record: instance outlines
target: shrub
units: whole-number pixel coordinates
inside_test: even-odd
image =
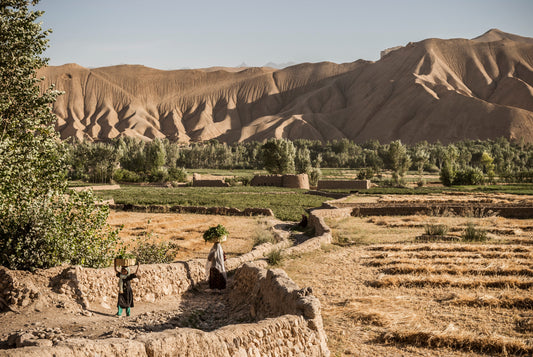
[[[180,246],[172,242],[160,242],[158,243],[148,240],[141,239],[134,248],[131,253],[135,256],[140,264],[152,264],[169,263],[173,261],[176,253]]]
[[[440,180],[444,186],[450,186],[454,183],[456,175],[457,174],[453,166],[450,162],[445,162],[444,166],[440,172]]]
[[[318,184],[318,182],[322,175],[320,168],[311,168],[311,169],[308,174],[309,182],[310,185],[313,186],[317,186]]]
[[[372,168],[367,168],[360,170],[357,176],[357,179],[361,180],[365,180],[365,179],[369,180],[373,178],[374,176],[374,172]]]
[[[264,229],[258,228],[255,232],[253,239],[254,244],[253,245],[254,247],[265,243],[275,243],[276,241],[272,232],[266,229]]]
[[[2,225],[0,225],[0,265],[13,269],[34,270],[40,268],[47,268],[65,263],[97,268],[106,266],[110,263],[119,240],[118,235],[119,229],[114,230],[106,223],[109,212],[108,206],[96,206],[91,190],[84,192],[72,192],[68,195],[61,196],[52,201],[46,199],[33,201],[23,209],[19,211],[14,211],[2,216]]]
[[[187,180],[187,173],[185,169],[186,168],[179,168],[173,167],[168,170],[168,177],[170,181],[186,182]]]
[[[115,170],[113,174],[113,180],[117,182],[139,182],[141,181],[141,177],[138,173],[124,169],[120,168],[120,169]]]
[[[476,228],[474,224],[471,222],[469,222],[462,235],[462,237],[464,241],[475,242],[480,242],[488,240],[487,233],[484,229]]]
[[[440,224],[437,225],[433,224],[426,224],[424,227],[426,236],[427,235],[441,235],[439,236],[446,235],[448,232],[448,228],[446,225]]]
[[[283,258],[282,257],[281,250],[272,250],[267,256],[267,260],[268,264],[272,266],[276,266],[280,264],[281,263]]]
[[[478,185],[483,184],[484,180],[484,176],[482,171],[478,168],[469,167],[465,169],[457,171],[455,179],[453,181],[453,185]]]
[[[160,183],[168,181],[169,177],[169,175],[166,169],[159,168],[159,169],[152,169],[148,175],[148,181],[151,182],[155,182]]]

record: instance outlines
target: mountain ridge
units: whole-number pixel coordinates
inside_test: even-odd
[[[341,64],[328,62],[296,64],[285,68],[251,67],[231,70],[223,67],[187,70],[160,70],[138,65],[121,65],[89,69],[75,64],[43,68],[38,74],[45,77],[43,88],[56,83],[56,89],[66,91],[53,106],[58,119],[56,127],[63,139],[74,137],[80,140],[106,140],[124,135],[149,140],[157,137],[186,142],[216,139],[228,143],[272,138],[307,139],[324,141],[345,138],[360,142],[375,139],[384,142],[399,139],[408,144],[423,140],[447,143],[465,139],[491,139],[503,136],[509,139],[533,142],[533,39],[493,29],[474,39],[428,39],[406,45],[388,53],[376,62],[360,60]]]

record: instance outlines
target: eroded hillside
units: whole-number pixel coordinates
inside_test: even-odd
[[[472,40],[460,39],[443,40],[429,39],[402,47],[388,53],[378,62],[358,61],[344,64],[324,63],[305,63],[279,70],[271,68],[250,68],[239,71],[221,69],[164,71],[136,65],[127,65],[90,69],[73,64],[42,69],[40,75],[47,77],[42,85],[56,84],[56,88],[65,92],[55,104],[54,110],[58,117],[57,128],[63,138],[73,137],[92,140],[110,139],[121,135],[150,139],[158,137],[185,142],[215,139],[226,142],[257,140],[275,137],[327,140],[347,138],[360,143],[372,138],[384,142],[399,139],[406,143],[428,140],[446,143],[468,138],[481,139],[502,137],[533,142],[533,39],[505,33],[498,30],[491,30],[485,34]]]

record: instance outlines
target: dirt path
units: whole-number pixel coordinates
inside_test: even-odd
[[[109,306],[94,305],[88,310],[82,310],[76,306],[66,306],[62,304],[45,308],[32,306],[18,313],[12,312],[4,312],[0,316],[0,346],[5,347],[11,337],[12,343],[15,336],[27,336],[24,338],[39,338],[54,343],[69,338],[103,339],[113,337],[132,338],[145,333],[161,331],[178,327],[187,327],[199,329],[205,331],[211,331],[227,325],[252,321],[249,315],[250,307],[246,304],[237,304],[230,298],[231,290],[227,289],[221,291],[208,289],[207,284],[203,283],[194,289],[187,292],[182,297],[167,297],[154,303],[142,302],[135,302],[135,307],[131,309],[132,313],[128,318],[124,310],[122,318],[116,315],[117,311],[116,302],[109,302]]]

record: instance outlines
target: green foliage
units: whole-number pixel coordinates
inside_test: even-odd
[[[322,175],[320,168],[312,168],[308,174],[309,182],[310,185],[313,186],[317,186],[320,179]]]
[[[275,266],[280,265],[283,259],[281,252],[281,250],[273,250],[267,254],[267,261],[270,266]]]
[[[456,171],[453,164],[449,161],[444,162],[444,166],[441,170],[440,175],[440,179],[443,185],[448,186],[452,186],[454,182],[456,175]]]
[[[137,241],[136,247],[132,250],[132,253],[137,259],[140,264],[156,264],[169,263],[173,261],[177,250],[180,249],[178,245],[172,242],[157,242],[146,240]]]
[[[482,242],[488,240],[487,233],[485,230],[476,227],[472,222],[469,222],[462,235],[462,237],[464,241],[473,242]]]
[[[219,224],[215,226],[209,228],[204,232],[203,237],[206,242],[214,242],[221,241],[220,239],[225,236],[228,237],[229,233],[226,228],[223,225]]]
[[[362,180],[371,180],[374,176],[374,172],[372,168],[368,168],[360,170],[357,176],[357,179]]]
[[[69,196],[56,196],[52,201],[45,197],[33,200],[22,209],[4,214],[0,228],[0,264],[11,269],[33,270],[39,268],[46,268],[66,263],[94,267],[102,267],[107,266],[113,257],[115,248],[119,240],[118,235],[119,229],[114,230],[106,223],[109,211],[107,206],[96,206],[92,191],[84,192],[70,192]]]
[[[296,155],[294,161],[296,173],[300,174],[301,173],[305,173],[309,174],[312,168],[311,163],[310,152],[308,148],[304,147],[305,148],[300,148],[296,151]]]
[[[407,147],[402,144],[400,140],[396,140],[389,144],[388,152],[387,161],[389,168],[393,170],[393,178],[398,185],[400,182],[400,178],[404,176],[405,173],[409,168],[411,164],[411,160],[409,155],[407,151]]]
[[[533,182],[532,175],[527,173],[533,165],[533,145],[523,145],[509,142],[505,139],[479,141],[467,140],[446,146],[439,143],[430,144],[424,141],[411,146],[406,146],[397,141],[387,144],[372,141],[359,145],[346,139],[323,142],[299,139],[291,142],[295,150],[294,163],[296,172],[308,172],[310,159],[313,167],[353,169],[358,168],[361,175],[373,173],[379,178],[384,168],[392,170],[395,186],[401,182],[407,169],[414,170],[421,176],[424,171],[432,173],[439,172],[447,161],[451,166],[446,169],[455,173],[471,167],[483,170],[489,183],[493,183],[498,177],[504,182]],[[83,145],[107,146],[114,154],[102,150],[101,161],[90,159],[98,150],[88,152],[74,149],[82,145],[74,143],[69,151],[69,174],[71,179],[83,179],[89,181],[101,180],[107,182],[110,176],[109,172],[124,169],[138,174],[141,181],[162,180],[179,181],[172,178],[172,170],[178,167],[199,171],[226,170],[225,176],[234,175],[230,170],[239,169],[249,169],[252,174],[263,169],[264,155],[262,143],[255,142],[237,143],[230,145],[213,140],[202,143],[195,143],[187,146],[166,140],[160,140],[153,145],[133,138],[122,138],[106,143],[84,143]],[[159,153],[157,167],[148,162],[148,157],[154,153]],[[168,175],[153,175],[154,170],[158,172],[168,172]],[[166,161],[159,167],[163,157]],[[119,165],[115,164],[118,157]]]
[[[269,139],[262,147],[262,154],[264,167],[270,174],[290,174],[295,172],[295,164],[294,160],[295,156],[295,148],[292,142],[284,139]]]
[[[425,233],[426,235],[430,235],[435,236],[435,235],[442,236],[447,234],[449,229],[446,225],[442,224],[436,224],[438,225],[432,224],[426,224],[424,227]]]
[[[187,171],[183,168],[173,167],[168,170],[168,176],[171,181],[186,182],[187,180]]]
[[[129,182],[133,183],[137,182],[141,182],[141,176],[135,172],[124,169],[117,169],[113,174],[113,180],[117,182]]]
[[[479,185],[484,183],[484,177],[483,172],[478,168],[468,167],[463,170],[457,171],[455,178],[453,182],[454,185]]]
[[[113,198],[116,204],[154,205],[152,204],[167,205],[202,206],[207,207],[233,207],[243,210],[247,208],[271,208],[278,219],[289,221],[298,221],[306,209],[319,206],[329,198],[306,194],[306,190],[271,187],[254,187],[246,186],[224,187],[190,187],[168,188],[152,187],[124,186],[118,190],[101,191],[96,193],[103,199]]]
[[[42,31],[37,19],[42,12],[29,11],[29,1],[11,0],[0,5],[0,118],[0,264],[13,269],[28,269],[45,268],[65,263],[98,267],[108,265],[118,239],[118,231],[110,228],[106,222],[109,211],[107,207],[95,205],[92,192],[75,193],[66,191],[66,151],[54,128],[57,119],[51,110],[51,105],[60,93],[50,88],[41,90],[35,71],[48,61],[40,56],[46,48],[48,31]],[[99,173],[95,172],[96,176],[105,173],[100,179],[107,179],[108,169],[98,168]]]

